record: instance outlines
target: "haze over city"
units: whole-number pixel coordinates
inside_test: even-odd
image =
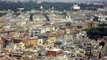
[[[3,1],[12,1],[10,2],[15,1],[22,1],[20,2],[24,1],[22,2],[31,1],[35,1],[48,2],[107,2],[107,0],[0,0]]]
[[[0,0],[0,60],[107,60],[107,0]]]

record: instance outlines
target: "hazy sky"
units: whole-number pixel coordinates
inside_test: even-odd
[[[40,1],[46,1],[59,2],[86,2],[89,1],[87,2],[94,1],[107,1],[107,0],[37,0]]]
[[[107,0],[32,0],[32,1],[48,1],[48,2],[87,2],[88,1],[88,2],[92,2],[92,1],[106,1],[107,2]],[[22,1],[22,0],[4,0],[4,1]],[[23,1],[31,1],[31,0],[23,0]],[[3,0],[2,0],[3,1]]]

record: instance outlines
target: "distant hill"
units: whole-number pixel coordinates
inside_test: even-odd
[[[40,3],[32,2],[16,2],[18,3],[10,2],[0,2],[0,10],[6,10],[10,9],[16,11],[17,11],[17,8],[24,8],[26,10],[39,9],[40,9],[40,6],[43,6],[44,9],[51,9],[53,7],[57,10],[63,10],[61,11],[66,10],[71,10],[71,7],[76,3],[54,3],[44,2]],[[90,9],[96,10],[96,9],[100,7],[101,8],[103,8],[103,6],[95,5],[90,4],[88,5],[84,4],[80,4],[78,5],[82,8],[80,9],[88,9],[86,8],[87,6],[89,10]],[[93,7],[94,7],[94,8],[93,9]]]

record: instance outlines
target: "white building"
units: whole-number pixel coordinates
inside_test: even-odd
[[[80,8],[80,6],[78,5],[73,5],[73,9],[75,10],[79,10]]]

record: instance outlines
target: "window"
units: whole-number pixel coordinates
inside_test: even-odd
[[[31,37],[33,37],[33,32],[31,32]]]
[[[107,18],[104,19],[107,20]]]

